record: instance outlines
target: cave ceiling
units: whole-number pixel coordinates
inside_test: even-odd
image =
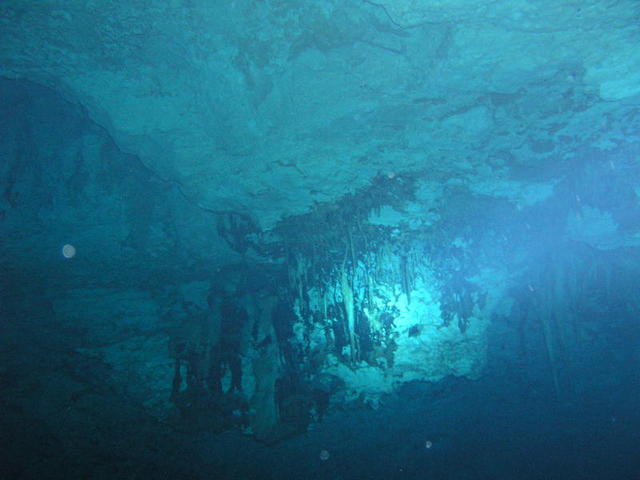
[[[233,212],[266,231],[283,219],[308,212],[315,205],[330,203],[371,184],[374,178],[412,175],[436,186],[455,185],[476,193],[504,198],[518,208],[537,202],[566,173],[556,165],[589,151],[615,148],[624,142],[625,121],[640,91],[640,55],[637,48],[638,10],[628,1],[512,1],[460,0],[417,2],[410,0],[352,1],[258,1],[211,2],[199,0],[104,2],[86,0],[72,3],[49,0],[36,2],[8,1],[0,5],[0,76],[28,80],[51,89],[82,108],[111,137],[119,149],[139,161],[161,181],[174,186],[191,205],[211,213]]]

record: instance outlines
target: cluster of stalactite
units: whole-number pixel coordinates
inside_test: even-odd
[[[319,421],[329,405],[329,391],[317,388],[308,381],[308,369],[301,346],[291,342],[295,317],[287,295],[264,281],[261,288],[251,285],[240,288],[212,288],[205,306],[184,302],[173,308],[181,317],[172,333],[170,350],[174,363],[171,400],[177,411],[181,425],[218,432],[237,426],[267,443],[305,430],[311,422]],[[225,282],[224,276],[219,276],[219,283]],[[277,277],[279,272],[270,272]]]
[[[409,180],[382,176],[372,188],[334,205],[321,205],[309,214],[283,221],[276,231],[284,240],[290,301],[298,317],[307,323],[322,324],[327,339],[326,343],[343,362],[353,364],[378,358],[382,349],[389,365],[393,363],[394,342],[391,333],[393,321],[398,313],[392,298],[402,293],[409,304],[418,279],[441,293],[442,324],[447,327],[454,319],[462,332],[467,329],[476,303],[483,305],[484,298],[467,278],[477,272],[474,258],[466,248],[449,246],[451,239],[435,235],[432,229],[412,229],[370,224],[367,220],[370,214],[378,211],[383,203],[399,209],[413,186]]]
[[[559,400],[572,396],[573,385],[572,371],[579,371],[579,359],[571,357],[585,347],[603,341],[607,331],[600,325],[614,325],[617,320],[632,315],[640,306],[640,302],[633,303],[628,300],[638,298],[632,290],[637,287],[637,269],[640,264],[640,257],[631,250],[613,251],[601,251],[580,242],[559,243],[552,249],[541,254],[536,268],[527,272],[527,277],[514,289],[521,318],[519,325],[522,351],[526,355],[527,351],[535,350],[535,345],[528,345],[536,338],[542,338],[550,368],[550,380]],[[540,333],[537,337],[529,334],[536,331]]]
[[[183,418],[196,424],[205,422],[213,431],[219,431],[239,422],[237,411],[246,411],[248,406],[237,393],[241,391],[242,376],[241,355],[241,343],[243,331],[248,323],[248,314],[231,296],[227,296],[216,306],[210,296],[207,310],[190,303],[185,303],[182,308],[187,317],[172,338],[171,351],[174,361],[174,374],[171,399],[180,411]],[[228,371],[228,388],[223,388],[223,378]],[[217,306],[219,311],[213,310]]]
[[[230,245],[244,255],[250,247],[275,259],[260,287],[225,293],[220,289],[211,291],[207,306],[184,305],[187,318],[182,331],[173,338],[172,353],[175,363],[172,399],[183,418],[210,429],[221,430],[233,425],[249,428],[262,440],[276,439],[306,429],[309,424],[321,418],[339,384],[319,384],[316,373],[330,354],[349,367],[366,364],[384,369],[393,367],[396,348],[394,322],[399,314],[398,301],[409,305],[419,282],[440,294],[442,327],[447,327],[455,320],[463,333],[471,321],[474,305],[484,300],[465,276],[474,270],[473,257],[464,247],[449,247],[450,238],[434,236],[433,231],[378,225],[368,222],[369,215],[385,205],[399,209],[411,197],[414,186],[410,178],[379,176],[371,187],[333,204],[319,205],[308,214],[283,220],[270,235],[276,242],[252,245],[260,236],[243,216],[223,215],[218,224],[220,233]],[[246,392],[249,375],[252,392]],[[311,335],[322,335],[322,340],[312,339]],[[245,269],[246,276],[252,275],[250,267]]]

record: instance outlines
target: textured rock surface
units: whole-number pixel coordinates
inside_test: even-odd
[[[165,2],[160,6],[138,1],[104,5],[99,2],[4,2],[0,9],[1,75],[34,80],[63,92],[67,98],[86,107],[92,118],[107,129],[121,149],[135,154],[159,177],[177,183],[192,202],[217,211],[231,209],[252,215],[262,227],[271,227],[280,217],[305,211],[316,201],[329,201],[368,183],[376,173],[430,170],[473,183],[509,173],[503,156],[534,165],[552,153],[556,157],[591,144],[638,92],[637,12],[630,1],[534,2],[437,1],[323,2],[272,2],[244,0],[220,4],[196,0]]]

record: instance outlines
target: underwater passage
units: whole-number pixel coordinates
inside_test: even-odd
[[[6,0],[0,4],[0,478],[360,479],[634,479],[640,471],[640,115],[639,2],[632,0],[531,1],[441,0],[310,1],[288,0],[75,2]]]

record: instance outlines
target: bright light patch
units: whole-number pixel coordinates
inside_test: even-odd
[[[62,249],[62,253],[64,257],[68,259],[73,258],[76,254],[76,249],[73,245],[69,244],[65,244]]]

